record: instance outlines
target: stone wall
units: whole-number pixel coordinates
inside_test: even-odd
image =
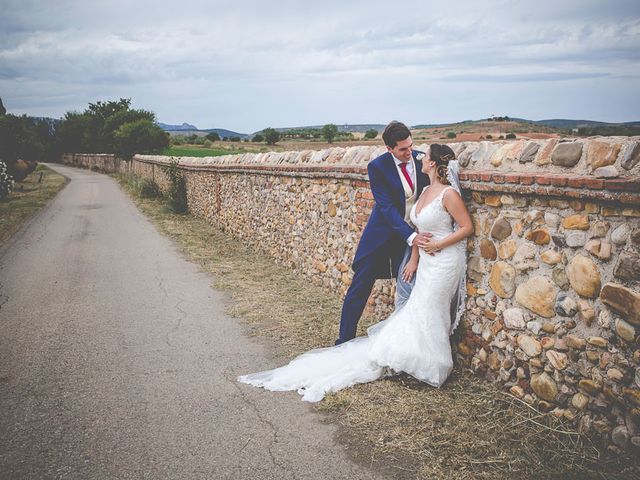
[[[473,219],[476,233],[468,242],[468,309],[455,341],[457,360],[535,407],[575,421],[583,431],[596,431],[611,442],[611,450],[640,446],[640,354],[640,138],[615,137],[564,141],[559,139],[503,142],[467,142],[451,144],[464,168],[461,175],[465,199]],[[366,163],[384,151],[383,147],[354,147],[313,151],[234,155],[201,159],[184,158],[179,161],[187,176],[189,207],[194,214],[256,246],[282,264],[343,295],[351,279],[350,263],[373,202],[366,175]],[[166,183],[159,167],[168,161],[167,157],[137,155],[128,167],[116,167]],[[394,291],[391,281],[379,282],[369,304],[380,317],[389,314]],[[74,155],[65,160],[73,164],[84,164]]]
[[[107,173],[128,173],[132,163],[119,158],[118,158],[111,154],[67,154],[62,155],[61,161],[65,164],[90,169]]]

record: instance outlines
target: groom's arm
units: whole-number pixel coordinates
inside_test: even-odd
[[[404,220],[397,207],[392,200],[392,195],[389,183],[380,169],[373,161],[368,166],[368,174],[370,183],[370,187],[375,201],[379,208],[384,218],[392,230],[407,242],[411,236],[415,237],[415,232]]]

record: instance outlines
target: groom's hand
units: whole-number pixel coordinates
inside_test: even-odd
[[[421,233],[417,235],[414,239],[414,244],[418,246],[419,248],[424,249],[425,247],[433,236],[431,233],[425,232],[426,233]],[[430,255],[434,255],[434,253],[429,253]]]

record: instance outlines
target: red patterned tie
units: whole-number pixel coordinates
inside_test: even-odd
[[[406,162],[402,162],[399,164],[402,172],[412,191],[414,190],[414,187],[410,176],[407,170],[407,164]]]

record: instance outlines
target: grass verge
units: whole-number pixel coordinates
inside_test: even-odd
[[[561,419],[542,414],[526,404],[457,366],[452,376],[442,389],[434,389],[405,375],[401,375],[354,387],[329,396],[317,405],[318,410],[329,413],[330,420],[339,422],[341,439],[356,459],[388,473],[391,478],[444,479],[567,479],[640,478],[639,461],[630,455],[617,457],[601,449],[587,437],[576,432]],[[160,231],[172,238],[187,257],[212,274],[215,287],[228,290],[232,299],[229,313],[247,322],[255,335],[265,337],[274,354],[286,359],[314,347],[331,345],[335,337],[341,304],[336,295],[310,283],[306,278],[274,263],[272,259],[258,250],[246,247],[220,230],[190,215],[176,215],[169,212],[161,199],[134,198],[140,209],[157,224]],[[377,319],[363,318],[360,333]],[[119,177],[124,188],[130,188],[131,182],[124,177]]]
[[[20,227],[27,220],[37,212],[54,196],[63,188],[67,181],[65,177],[40,164],[23,182],[16,182],[14,190],[7,199],[0,201],[0,245],[4,244]]]

